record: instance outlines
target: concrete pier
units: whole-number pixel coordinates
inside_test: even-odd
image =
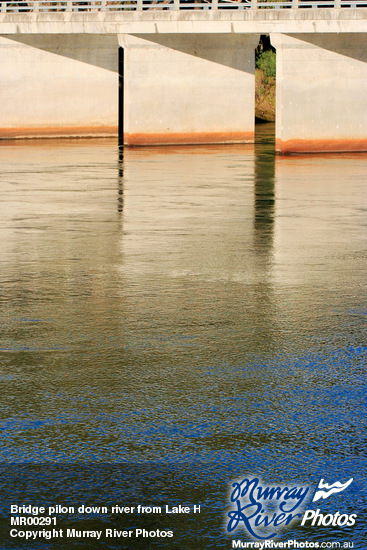
[[[254,51],[259,41],[259,35],[213,34],[187,35],[160,34],[156,35],[119,35],[120,44],[124,50],[124,143],[128,145],[222,143],[245,143],[254,141],[254,103],[255,91],[254,66],[255,58]]]
[[[271,34],[271,40],[277,54],[276,105],[276,150],[281,153],[360,151],[367,151],[367,34],[346,34],[299,34],[295,35]]]
[[[53,35],[14,35],[0,37],[0,76],[2,83],[0,87],[0,138],[79,136],[105,136],[118,134],[118,45],[117,36],[87,35],[80,34],[64,35]]]

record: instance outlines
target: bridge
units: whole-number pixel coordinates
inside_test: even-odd
[[[262,34],[269,34],[277,55],[276,110],[276,150],[281,153],[340,151],[367,151],[367,0],[280,0],[196,0],[39,0],[0,3],[0,99],[1,105],[0,138],[105,136],[121,134],[125,145],[229,143],[246,143],[254,141],[255,61],[254,51]]]

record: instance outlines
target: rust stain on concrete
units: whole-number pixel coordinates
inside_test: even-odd
[[[108,126],[92,127],[84,126],[82,127],[28,127],[6,128],[0,128],[0,139],[48,138],[53,138],[64,137],[68,138],[73,137],[103,137],[118,136],[118,126]]]
[[[185,133],[124,133],[124,144],[131,146],[160,145],[184,145],[207,144],[246,143],[253,143],[255,136],[254,132],[189,132]]]
[[[367,151],[367,139],[318,139],[312,140],[296,139],[284,141],[278,138],[276,140],[276,151],[283,154],[298,153],[313,153],[336,152],[362,152]]]

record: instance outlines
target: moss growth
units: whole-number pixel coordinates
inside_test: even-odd
[[[275,121],[275,87],[276,65],[276,55],[272,50],[260,51],[256,59],[255,82],[256,89],[255,96],[255,114],[256,118],[265,121]]]
[[[276,54],[271,49],[266,51],[262,51],[257,55],[256,60],[256,67],[262,71],[267,78],[271,78],[275,79],[276,75]]]

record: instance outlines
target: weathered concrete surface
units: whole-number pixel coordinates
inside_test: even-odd
[[[303,35],[270,35],[277,54],[276,107],[276,151],[283,153],[289,153],[338,151],[367,151],[367,34],[362,35],[348,34],[332,35],[307,34]]]
[[[125,143],[132,145],[182,143],[220,143],[253,141],[254,132],[254,50],[260,33],[271,33],[277,52],[277,150],[283,152],[366,150],[367,122],[367,54],[366,31],[367,9],[298,9],[276,10],[232,10],[164,11],[156,10],[116,12],[0,13],[0,99],[2,107],[0,117],[0,138],[21,137],[102,135],[118,134],[118,43],[125,48],[125,99],[124,103]]]
[[[0,76],[2,84],[0,88],[0,138],[68,136],[94,136],[117,135],[118,131],[118,46],[117,37],[96,35],[51,36],[47,35],[25,36],[13,35],[9,37],[0,37]]]
[[[39,33],[54,34],[125,34],[191,33],[217,34],[234,33],[267,34],[272,32],[283,33],[355,33],[366,32],[367,9],[338,8],[324,9],[298,9],[263,10],[196,10],[170,11],[156,10],[112,12],[89,12],[75,13],[71,12],[49,13],[0,13],[0,34],[35,34]]]
[[[233,35],[120,35],[119,40],[124,49],[124,143],[128,145],[217,143],[241,143],[254,141],[254,104],[255,92],[254,63],[255,59],[254,50],[259,40],[259,35]]]

